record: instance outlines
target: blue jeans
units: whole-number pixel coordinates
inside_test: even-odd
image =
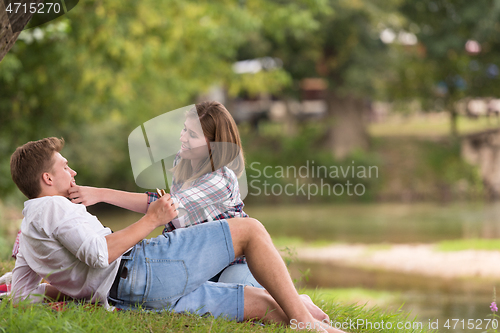
[[[249,269],[247,263],[237,264],[231,265],[227,267],[221,272],[209,281],[227,283],[236,283],[254,287],[263,288],[256,280],[253,276]]]
[[[222,316],[231,319],[242,321],[244,313],[244,288],[243,284],[207,282],[208,280],[229,265],[235,258],[229,226],[225,220],[209,222],[187,228],[178,229],[155,238],[141,241],[132,250],[129,256],[122,256],[126,278],[120,278],[117,293],[117,299],[113,299],[117,308],[128,309],[139,307],[146,309],[196,313],[201,315],[209,313],[216,317]]]

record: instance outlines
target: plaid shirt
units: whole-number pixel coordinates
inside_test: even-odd
[[[195,180],[187,189],[182,189],[182,183],[172,185],[170,194],[174,202],[178,203],[180,212],[185,211],[184,215],[169,222],[164,228],[163,233],[169,232],[179,228],[186,227],[212,221],[237,217],[249,217],[243,210],[244,205],[241,199],[237,178],[234,172],[226,167],[222,167],[214,172],[208,173]],[[148,196],[148,205],[152,202],[158,200],[158,194],[153,192],[145,192]],[[243,257],[236,260],[231,264],[246,262]],[[181,159],[176,157],[174,165]]]
[[[14,244],[13,247],[12,254],[12,256],[15,260],[17,257],[17,255],[19,251],[19,244],[21,232],[21,230],[19,230]]]
[[[169,232],[182,227],[187,227],[205,222],[236,217],[249,217],[243,210],[244,205],[240,198],[238,183],[233,171],[224,167],[214,172],[206,174],[201,177],[197,180],[187,189],[180,189],[180,185],[176,184],[172,186],[170,194],[174,202],[178,203],[180,212],[185,211],[184,215],[168,223],[165,227],[164,232]],[[148,196],[148,205],[152,202],[158,200],[158,193],[146,192]]]

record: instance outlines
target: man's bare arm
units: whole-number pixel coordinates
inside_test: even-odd
[[[151,204],[145,216],[135,223],[126,228],[106,236],[106,238],[108,249],[108,262],[111,263],[133,246],[143,239],[151,232],[158,227],[164,225],[177,216],[176,205],[175,206],[169,194],[166,195],[152,203]]]

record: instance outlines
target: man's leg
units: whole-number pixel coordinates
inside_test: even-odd
[[[245,318],[260,317],[264,314],[271,320],[283,321],[283,317],[287,323],[313,323],[317,322],[308,310],[295,288],[287,270],[286,266],[263,225],[259,221],[249,218],[235,218],[227,220],[230,230],[236,258],[245,254],[250,270],[256,279],[272,296],[277,303],[274,307],[275,311],[268,312],[273,309],[273,302],[264,294],[248,287],[245,288]],[[328,332],[343,332],[329,327]],[[283,309],[281,313],[279,308]]]
[[[281,322],[285,324],[290,324],[288,318],[271,295],[265,289],[259,288],[254,288],[250,286],[245,286],[245,320],[256,318],[262,319],[266,321],[270,321]],[[299,296],[304,304],[315,320],[320,322],[329,323],[330,321],[329,317],[318,307],[313,303],[309,296],[304,294]]]

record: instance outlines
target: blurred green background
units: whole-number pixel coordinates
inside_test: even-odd
[[[0,63],[0,152],[4,157],[0,163],[0,198],[21,197],[9,176],[9,156],[20,144],[48,136],[65,137],[68,147],[64,152],[78,172],[78,183],[136,190],[128,158],[127,138],[132,129],[157,115],[208,98],[216,98],[224,102],[239,123],[248,163],[260,162],[260,167],[281,165],[299,167],[314,160],[316,166],[378,166],[378,177],[356,179],[367,188],[363,196],[316,196],[310,200],[334,202],[346,200],[365,201],[400,199],[402,193],[411,200],[437,200],[488,196],[486,190],[496,196],[496,189],[484,189],[478,168],[463,162],[461,151],[464,134],[497,127],[497,120],[491,120],[500,110],[488,106],[485,116],[479,116],[468,109],[471,101],[495,106],[498,83],[499,28],[498,21],[500,6],[498,0],[475,3],[464,1],[227,1],[207,2],[179,1],[107,2],[85,1],[67,14],[41,26],[23,31],[15,45]],[[272,196],[263,201],[283,202],[303,199]],[[346,177],[323,177],[332,185],[350,180]],[[261,202],[263,197],[251,196],[247,200]],[[270,182],[290,181],[282,176]],[[305,179],[312,183],[321,179]]]

